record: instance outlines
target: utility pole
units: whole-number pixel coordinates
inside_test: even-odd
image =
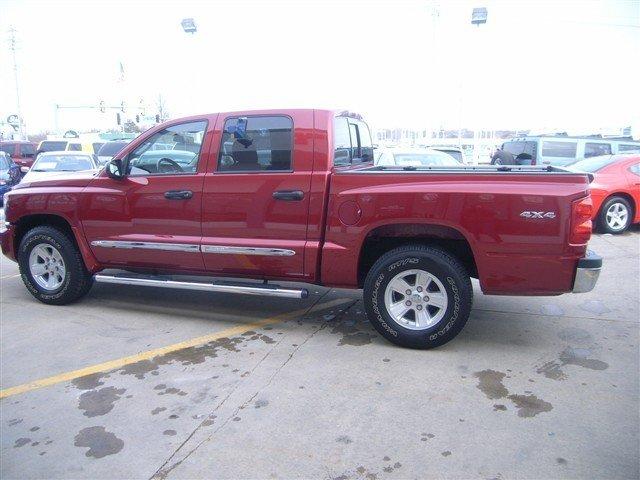
[[[26,129],[24,125],[21,108],[20,101],[19,89],[18,70],[16,54],[17,46],[16,34],[16,30],[13,26],[9,26],[9,47],[12,53],[12,57],[14,74],[15,85],[16,101],[16,106],[19,123],[19,127],[20,135],[24,138],[26,138]]]

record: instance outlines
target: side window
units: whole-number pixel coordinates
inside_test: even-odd
[[[640,145],[622,144],[621,143],[618,147],[618,152],[622,152],[640,150]]]
[[[595,156],[606,155],[611,155],[611,145],[603,143],[585,143],[585,148],[584,157],[587,158]]]
[[[246,130],[240,137],[236,132],[238,118],[230,118],[225,121],[218,161],[218,171],[225,172],[292,171],[293,122],[290,117],[283,116],[248,116],[246,120]]]
[[[358,133],[358,129],[357,125],[353,123],[349,123],[349,127],[351,140],[351,150],[352,162],[359,160],[361,155],[360,156],[359,140]]]
[[[576,155],[577,143],[575,142],[547,141],[542,142],[542,155],[552,157],[575,158]]]
[[[128,173],[132,176],[154,174],[152,175],[191,174],[196,172],[207,125],[207,121],[197,121],[170,126],[156,133],[147,139],[128,156]]]
[[[20,147],[20,156],[26,158],[31,158],[35,156],[35,149],[33,145],[29,144],[21,144]]]
[[[629,171],[634,174],[640,176],[640,163],[637,163],[629,167]]]
[[[347,119],[343,117],[336,117],[334,120],[334,160],[333,164],[336,166],[345,166],[351,164],[351,144],[349,126]]]
[[[358,122],[358,126],[360,142],[361,154],[361,158],[362,162],[369,162],[373,160],[373,144],[372,142],[369,128],[367,124],[363,122]]]

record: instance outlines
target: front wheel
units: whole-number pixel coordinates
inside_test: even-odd
[[[469,276],[463,265],[453,256],[441,249],[418,245],[397,248],[383,255],[374,265],[366,277],[364,288],[364,302],[368,318],[379,333],[393,343],[404,347],[424,349],[433,348],[444,344],[451,340],[462,330],[468,319],[471,310],[473,291]]]
[[[29,292],[40,301],[47,304],[61,305],[69,303],[85,295],[91,287],[93,280],[91,274],[87,271],[80,253],[73,240],[69,238],[66,234],[55,228],[47,226],[41,226],[29,230],[22,239],[18,251],[18,263],[22,279]]]

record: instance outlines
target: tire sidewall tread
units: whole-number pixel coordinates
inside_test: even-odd
[[[404,347],[422,349],[435,348],[453,339],[465,325],[471,310],[473,291],[469,276],[463,265],[454,257],[442,249],[420,245],[410,245],[392,250],[380,257],[368,273],[364,286],[364,302],[368,317],[373,325],[380,334],[393,343]],[[436,276],[444,286],[449,299],[449,304],[444,318],[431,328],[423,330],[414,330],[403,328],[394,321],[388,313],[384,304],[385,290],[391,279],[404,270],[422,269]]]
[[[615,195],[606,199],[602,205],[599,213],[597,222],[600,230],[604,233],[615,234],[625,233],[631,224],[634,213],[629,201],[625,198],[620,196]],[[608,209],[613,203],[621,203],[626,206],[628,213],[627,223],[623,229],[619,230],[614,230],[610,228],[606,221],[606,213]]]
[[[18,263],[22,280],[29,292],[37,299],[46,304],[61,305],[72,302],[85,295],[92,285],[92,276],[86,269],[83,259],[74,241],[63,232],[53,227],[45,226],[39,226],[30,230],[23,236],[18,249]],[[64,261],[66,274],[63,285],[53,293],[47,291],[40,287],[32,277],[29,266],[29,257],[32,250],[35,246],[42,243],[48,243],[59,251]]]

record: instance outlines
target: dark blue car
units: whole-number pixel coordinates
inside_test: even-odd
[[[21,177],[20,167],[14,163],[10,157],[4,152],[0,152],[0,206],[3,205],[3,195],[19,182]]]

